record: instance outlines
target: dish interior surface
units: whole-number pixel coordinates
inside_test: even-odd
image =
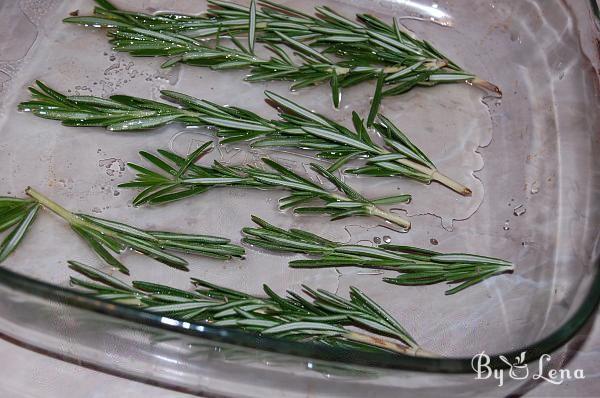
[[[135,58],[112,51],[103,32],[60,23],[71,12],[90,13],[92,1],[4,2],[0,7],[0,154],[0,194],[23,196],[24,189],[30,185],[72,210],[121,221],[144,228],[221,235],[238,244],[242,227],[250,226],[253,213],[279,226],[304,229],[339,241],[372,245],[381,242],[416,246],[443,252],[465,252],[504,258],[515,263],[515,273],[498,276],[452,296],[444,296],[447,286],[405,287],[382,283],[382,273],[356,268],[297,270],[286,265],[293,256],[272,254],[248,247],[246,259],[223,262],[190,256],[190,272],[178,271],[131,252],[122,257],[133,275],[130,279],[103,265],[60,219],[44,211],[19,249],[4,264],[8,269],[64,287],[68,286],[67,259],[89,263],[126,280],[152,281],[188,289],[191,276],[258,295],[264,282],[281,294],[287,289],[299,291],[301,283],[346,295],[349,286],[357,286],[391,312],[424,348],[450,358],[517,350],[553,333],[583,302],[597,270],[593,265],[598,258],[600,165],[598,161],[600,117],[597,73],[579,42],[582,22],[576,20],[568,3],[525,1],[426,3],[357,0],[351,1],[285,2],[305,11],[324,3],[348,16],[365,11],[386,19],[393,14],[421,37],[427,39],[459,65],[498,85],[504,94],[501,99],[463,83],[416,89],[384,100],[381,112],[389,117],[449,175],[472,188],[473,197],[463,198],[435,183],[428,186],[400,178],[344,178],[368,197],[411,193],[413,201],[394,210],[409,217],[414,227],[406,234],[368,217],[331,221],[318,217],[300,217],[276,210],[281,191],[255,191],[222,187],[187,200],[162,206],[133,208],[130,203],[136,192],[116,187],[134,176],[125,163],[140,161],[138,151],[168,148],[185,155],[213,137],[204,127],[188,128],[175,124],[150,132],[111,133],[99,128],[76,129],[16,111],[16,105],[28,97],[26,88],[37,79],[73,95],[129,94],[160,100],[160,89],[170,89],[218,103],[244,107],[266,116],[276,115],[262,100],[267,88],[349,126],[352,109],[366,116],[375,84],[365,83],[344,91],[340,110],[332,108],[328,85],[290,93],[286,82],[255,84],[242,82],[244,71],[220,72],[183,65],[160,70],[161,59]],[[243,145],[220,146],[207,157],[234,164],[255,162],[264,154],[304,172],[312,158],[288,151],[254,151]],[[205,4],[180,0],[153,1],[133,2],[115,1],[122,8],[149,11],[174,10],[198,14]]]

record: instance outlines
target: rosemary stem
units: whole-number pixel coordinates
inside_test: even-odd
[[[471,196],[473,192],[469,188],[457,182],[435,170],[431,175],[432,180],[436,181],[444,185],[458,193],[464,196]]]
[[[110,230],[88,222],[79,216],[71,212],[60,205],[34,189],[28,186],[25,193],[31,197],[41,205],[50,210],[65,220],[72,226],[84,226],[90,229],[92,229],[102,234],[112,237],[117,237],[117,234]]]
[[[384,74],[390,74],[398,72],[406,68],[407,67],[401,66],[390,66],[388,67],[384,67],[382,70]]]
[[[79,217],[45,196],[29,186],[25,191],[26,194],[31,197],[41,205],[58,215],[70,224],[74,225],[82,223],[83,220]]]
[[[371,215],[381,218],[408,230],[409,230],[411,226],[411,222],[402,217],[396,214],[382,210],[375,206],[372,206],[370,210]]]
[[[387,212],[381,209],[374,205],[368,206],[369,212],[372,216],[378,217],[386,220],[407,230],[409,230],[411,226],[411,222],[404,218],[391,212]],[[344,202],[351,202],[351,200],[343,196],[334,193],[330,193],[330,195],[339,201]]]
[[[472,194],[471,189],[439,172],[437,169],[424,166],[418,163],[408,159],[398,159],[397,162],[412,168],[429,176],[431,180],[436,181],[458,193],[464,196],[471,196]]]
[[[434,358],[440,356],[422,349],[418,346],[404,346],[385,339],[356,332],[350,332],[342,336],[349,340],[368,344],[386,349],[395,352],[411,356],[428,357]]]
[[[373,68],[373,72],[382,73],[389,75],[398,72],[407,68],[404,66],[386,66],[388,67],[377,68]],[[338,76],[342,76],[356,71],[358,69],[354,68],[343,67],[334,65],[330,70],[336,72]]]
[[[499,87],[486,80],[482,79],[478,77],[476,77],[471,80],[467,82],[471,84],[473,84],[472,85],[483,89],[489,91],[502,95],[502,93]]]

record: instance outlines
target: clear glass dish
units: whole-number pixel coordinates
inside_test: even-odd
[[[380,276],[355,269],[289,270],[288,258],[248,249],[247,259],[225,263],[193,258],[190,273],[176,271],[131,253],[126,257],[133,279],[154,281],[187,288],[190,275],[257,294],[265,282],[277,291],[298,290],[301,283],[345,293],[349,285],[358,286],[389,309],[425,348],[445,356],[437,359],[359,353],[276,340],[209,325],[185,323],[85,297],[68,287],[67,259],[99,264],[92,254],[59,220],[44,212],[19,250],[0,269],[0,333],[10,341],[84,366],[173,389],[210,396],[402,396],[449,396],[507,395],[527,389],[528,380],[507,380],[501,390],[496,380],[474,380],[470,357],[482,351],[493,354],[493,365],[504,366],[498,355],[513,358],[525,350],[527,362],[553,351],[550,367],[559,368],[564,345],[592,314],[600,298],[599,251],[600,141],[600,90],[598,82],[598,27],[591,4],[576,1],[412,2],[405,1],[287,2],[304,10],[326,2],[346,14],[369,12],[383,17],[406,16],[405,23],[465,68],[499,85],[505,94],[501,100],[462,84],[417,90],[384,101],[383,110],[450,175],[469,184],[475,193],[470,199],[459,197],[438,185],[425,186],[399,179],[351,179],[360,190],[374,195],[399,191],[413,193],[414,201],[403,209],[414,224],[408,235],[390,230],[370,219],[324,222],[320,219],[293,217],[275,210],[278,193],[224,189],[169,206],[134,209],[128,204],[135,193],[115,188],[131,177],[124,162],[138,160],[137,151],[168,147],[183,153],[212,137],[201,129],[185,129],[175,124],[151,133],[114,134],[98,129],[77,130],[15,111],[17,103],[27,97],[26,87],[39,78],[59,89],[81,94],[109,95],[116,92],[158,98],[158,89],[165,87],[226,104],[243,106],[264,114],[271,112],[259,99],[265,88],[287,94],[286,83],[242,84],[243,72],[220,73],[189,67],[159,70],[161,59],[135,59],[112,52],[102,33],[62,24],[61,19],[72,11],[90,12],[91,1],[24,1],[0,3],[0,166],[0,194],[20,195],[29,184],[70,208],[147,227],[211,233],[238,239],[240,228],[250,225],[250,214],[256,214],[279,225],[299,227],[338,239],[366,244],[382,239],[445,251],[464,251],[507,258],[517,264],[514,274],[495,277],[451,297],[444,296],[445,286],[403,287],[382,284]],[[326,86],[291,94],[298,101],[347,124],[351,109],[366,113],[373,86],[367,83],[344,93],[341,111],[332,110]],[[200,12],[205,5],[182,1],[152,0],[134,4],[115,2],[125,8]],[[213,156],[232,162],[251,161],[256,155],[241,147],[214,151]],[[270,152],[274,158],[285,158],[300,168],[303,158],[280,152]]]

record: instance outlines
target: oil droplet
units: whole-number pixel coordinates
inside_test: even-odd
[[[391,237],[387,235],[383,236],[383,242],[386,243],[390,243],[391,241]]]
[[[510,230],[509,220],[506,220],[505,224],[504,222],[503,230],[507,231]]]
[[[373,241],[376,244],[380,244],[381,242],[381,238],[379,237],[375,237],[374,236]]]
[[[526,212],[526,208],[522,205],[518,205],[520,206],[515,207],[513,211],[514,216],[520,216],[525,214]]]

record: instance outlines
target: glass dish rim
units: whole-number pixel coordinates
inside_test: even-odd
[[[17,273],[4,267],[0,267],[0,284],[10,289],[72,307],[163,330],[215,342],[239,346],[260,351],[293,356],[307,361],[314,360],[335,362],[358,366],[394,370],[404,370],[431,373],[472,373],[472,358],[432,358],[416,357],[402,354],[372,353],[331,347],[314,343],[302,343],[261,336],[257,334],[201,322],[184,322],[138,309],[92,297],[72,288],[52,284]],[[525,351],[528,363],[554,351],[566,343],[582,328],[595,312],[600,300],[600,258],[595,261],[593,267],[596,271],[589,289],[577,310],[559,327],[547,336],[526,346],[507,352],[490,355],[492,368],[504,368],[508,367],[499,357],[503,356],[513,358]],[[11,337],[19,343],[19,338]]]

